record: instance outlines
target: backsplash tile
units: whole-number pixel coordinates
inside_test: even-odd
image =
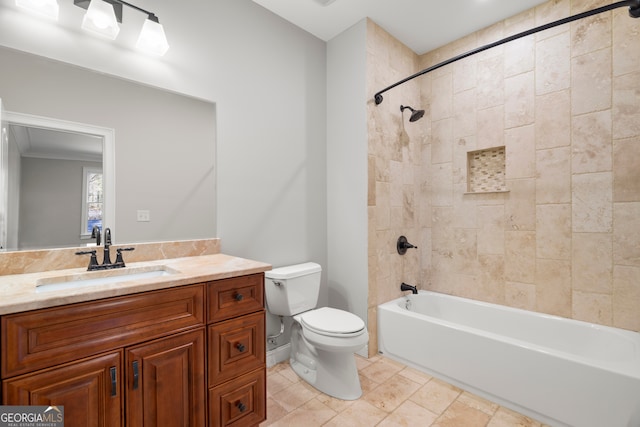
[[[59,270],[84,267],[88,265],[88,258],[75,255],[78,250],[88,250],[84,247],[48,249],[38,250],[6,252],[0,253],[0,275],[32,273],[54,270]],[[112,246],[112,262],[115,258],[115,250],[119,247],[135,247],[134,251],[126,253],[125,262],[138,262],[174,258],[216,254],[220,252],[220,239],[215,238],[211,239],[200,239],[190,240],[142,243]],[[98,249],[99,261],[102,249]]]

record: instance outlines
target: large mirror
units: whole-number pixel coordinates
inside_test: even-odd
[[[63,140],[66,145],[102,147],[102,160],[96,157],[90,160],[85,153],[58,155],[82,170],[99,169],[101,162],[104,182],[104,226],[110,226],[115,244],[209,238],[216,237],[215,192],[215,104],[195,98],[155,88],[8,48],[0,47],[0,95],[12,137],[31,141],[42,149],[47,144],[36,141],[44,134],[50,143],[49,152]],[[14,250],[74,246],[90,242],[86,232],[81,229],[86,212],[74,205],[69,214],[21,210],[22,203],[28,198],[34,207],[72,205],[63,198],[82,199],[83,176],[75,180],[68,197],[54,191],[72,186],[64,176],[65,166],[53,170],[53,161],[43,165],[45,154],[21,154],[23,169],[20,184],[9,179],[7,187],[24,199],[20,203],[14,198],[6,203],[7,218],[18,209],[18,225],[8,226],[3,250]],[[15,187],[36,179],[49,185],[23,196]],[[63,131],[63,138],[43,132],[51,130]],[[64,224],[60,215],[74,216],[74,220]],[[66,172],[73,168],[67,162]]]

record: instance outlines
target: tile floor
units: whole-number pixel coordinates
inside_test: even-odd
[[[304,426],[369,427],[409,426],[432,427],[547,427],[541,423],[481,398],[423,373],[382,356],[366,359],[356,355],[363,395],[358,401],[343,401],[323,394],[300,379],[285,361],[268,369],[267,382],[267,409],[268,419],[260,427]]]

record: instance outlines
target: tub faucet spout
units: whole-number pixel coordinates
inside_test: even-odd
[[[418,294],[418,291],[416,286],[413,286],[402,282],[400,288],[401,291],[411,291],[413,295],[414,294]]]

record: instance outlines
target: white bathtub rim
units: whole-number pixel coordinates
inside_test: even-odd
[[[634,378],[640,380],[640,333],[591,323],[548,314],[535,312],[536,315],[561,321],[568,321],[577,322],[624,336],[634,341],[635,353],[629,361],[618,361],[596,360],[573,353],[532,343],[512,337],[508,337],[480,329],[462,325],[425,314],[407,310],[399,305],[407,300],[407,296],[403,296],[379,305],[377,309],[384,308],[417,319],[428,318],[430,322],[464,332],[477,334],[501,342],[508,342],[519,347],[533,351],[546,354],[560,355],[570,360],[598,369],[608,370],[617,374]],[[420,290],[418,294],[427,295],[434,295],[460,299],[476,304],[492,308],[497,308],[511,311],[532,313],[530,311],[441,293],[430,291]]]

